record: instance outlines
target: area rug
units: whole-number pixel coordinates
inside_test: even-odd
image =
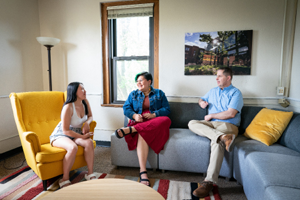
[[[61,177],[56,177],[51,179],[46,182],[48,187],[47,191],[43,191],[43,187],[42,182],[36,174],[27,166],[0,180],[0,199],[6,200],[5,199],[10,200],[14,199],[19,200],[29,200],[33,199],[37,200],[41,199],[45,196],[59,189],[58,181]],[[192,191],[198,187],[198,183],[184,182],[180,181],[176,181],[161,179],[153,179],[149,178],[152,188],[162,195],[166,200],[200,200],[197,198],[192,195]],[[85,180],[84,175],[88,172],[75,170],[70,173],[70,180],[72,184],[80,182]],[[115,178],[126,179],[135,181],[139,181],[139,177],[126,176],[109,174],[101,173],[95,173],[99,179],[106,178]],[[209,197],[203,198],[201,200],[221,200],[218,190],[217,185],[214,185],[213,191],[211,192]]]

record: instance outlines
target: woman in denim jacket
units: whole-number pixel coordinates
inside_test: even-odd
[[[124,113],[130,120],[127,127],[116,130],[115,134],[119,138],[125,137],[129,150],[137,149],[137,153],[140,167],[140,182],[146,185],[150,185],[146,169],[146,165],[149,147],[153,149],[157,154],[162,150],[169,137],[169,128],[171,124],[171,120],[167,116],[170,112],[170,107],[167,99],[163,91],[155,89],[151,86],[152,82],[152,75],[146,71],[137,75],[135,79],[138,89],[131,92],[123,107]]]

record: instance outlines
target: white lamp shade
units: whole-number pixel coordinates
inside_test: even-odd
[[[57,38],[47,37],[38,37],[36,38],[39,43],[43,45],[49,45],[53,46],[59,43],[60,41],[61,40]]]

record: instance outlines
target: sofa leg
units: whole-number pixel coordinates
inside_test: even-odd
[[[226,177],[225,179],[228,183],[230,180],[230,178]]]
[[[205,173],[203,173],[203,177],[206,177],[208,175]]]
[[[156,168],[153,168],[153,172],[156,172]]]
[[[165,171],[166,170],[162,169],[162,173],[165,173]]]
[[[43,181],[43,187],[44,191],[47,191],[47,180],[43,180],[42,183]]]

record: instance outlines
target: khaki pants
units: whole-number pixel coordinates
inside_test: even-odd
[[[215,121],[195,120],[191,120],[188,125],[189,129],[193,132],[201,136],[209,138],[211,141],[211,152],[209,164],[207,171],[207,175],[205,179],[207,181],[211,181],[215,183],[217,183],[218,178],[221,167],[223,160],[225,148],[224,147],[218,140],[219,137],[224,134],[234,134],[236,137],[238,134],[238,127],[230,123]]]

